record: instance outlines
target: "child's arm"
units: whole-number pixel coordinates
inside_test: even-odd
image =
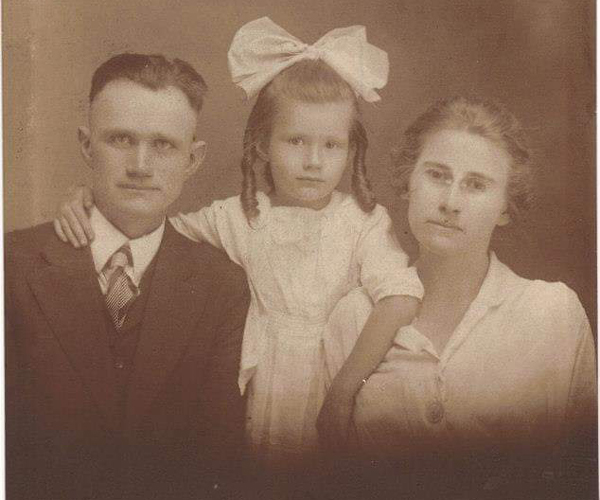
[[[355,345],[346,361],[334,379],[320,412],[317,425],[322,441],[330,447],[335,448],[346,441],[354,403],[354,398],[366,380],[381,362],[390,348],[398,329],[402,326],[410,324],[414,319],[420,304],[419,299],[404,294],[403,296],[388,296],[383,298],[376,303]]]
[[[378,366],[391,346],[398,329],[412,322],[417,312],[423,293],[423,287],[414,268],[408,268],[408,257],[401,248],[394,234],[391,219],[383,207],[377,206],[364,222],[356,249],[358,262],[360,266],[360,281],[375,305],[361,333],[348,357],[334,379],[321,411],[317,424],[319,432],[326,444],[333,445],[346,442],[349,424],[354,403],[354,397],[364,382]]]
[[[188,238],[198,242],[206,242],[222,250],[226,251],[232,260],[242,266],[245,259],[245,245],[248,228],[238,197],[218,201],[193,213],[178,214],[168,219],[176,230]],[[92,190],[86,186],[78,186],[68,192],[66,198],[60,205],[58,214],[54,221],[55,232],[62,241],[69,242],[76,247],[85,246],[95,238],[89,217],[89,210],[94,206]]]

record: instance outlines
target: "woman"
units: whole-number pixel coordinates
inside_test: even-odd
[[[438,485],[449,482],[490,490],[497,485],[523,493],[525,486],[551,482],[564,472],[565,445],[595,425],[596,385],[594,345],[589,323],[576,294],[563,284],[521,278],[499,261],[489,247],[494,228],[516,221],[531,199],[532,160],[521,128],[516,119],[499,105],[458,98],[436,103],[407,130],[396,170],[402,197],[408,200],[408,223],[420,247],[416,266],[426,292],[419,313],[412,325],[400,329],[387,356],[356,396],[354,420],[361,449],[371,458],[405,460],[403,469],[394,467],[394,479],[405,486],[410,477],[430,466],[433,475],[425,483]],[[357,290],[342,300],[333,313],[325,343],[327,363],[333,377],[353,343],[371,307],[366,295]]]

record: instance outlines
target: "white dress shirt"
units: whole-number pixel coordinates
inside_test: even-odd
[[[95,206],[91,211],[90,220],[95,236],[90,246],[91,251],[100,286],[103,294],[107,293],[107,280],[102,272],[105,266],[114,253],[125,243],[129,242],[132,254],[133,266],[126,266],[125,270],[135,285],[139,285],[145,271],[158,251],[163,236],[165,225],[164,219],[159,227],[150,233],[135,239],[129,239],[111,223],[110,223]]]

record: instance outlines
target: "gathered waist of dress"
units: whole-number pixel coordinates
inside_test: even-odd
[[[269,311],[267,317],[270,328],[268,330],[272,335],[276,335],[279,331],[283,332],[287,336],[301,337],[308,338],[321,337],[324,328],[327,322],[327,316],[305,317],[274,311]]]

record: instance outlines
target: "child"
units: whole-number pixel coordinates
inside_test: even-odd
[[[317,417],[327,395],[322,344],[322,330],[337,301],[359,285],[366,287],[376,305],[353,352],[331,385],[318,425],[323,437],[337,442],[345,440],[355,395],[388,350],[397,329],[413,320],[423,289],[413,268],[407,268],[407,258],[392,234],[391,222],[385,209],[376,204],[365,173],[366,133],[359,120],[358,95],[369,101],[380,99],[373,89],[385,86],[387,75],[387,54],[367,43],[363,27],[351,27],[332,31],[309,48],[265,17],[242,26],[234,39],[228,56],[234,80],[250,95],[260,92],[250,115],[244,137],[242,193],[194,213],[176,216],[170,220],[177,230],[193,240],[206,241],[223,250],[247,272],[252,298],[245,329],[239,383],[242,391],[249,385],[247,433],[254,451],[272,461],[288,460],[317,450]],[[352,164],[353,197],[335,190],[348,165]],[[257,192],[255,164],[262,160],[270,192]],[[84,212],[80,192],[69,209]]]

